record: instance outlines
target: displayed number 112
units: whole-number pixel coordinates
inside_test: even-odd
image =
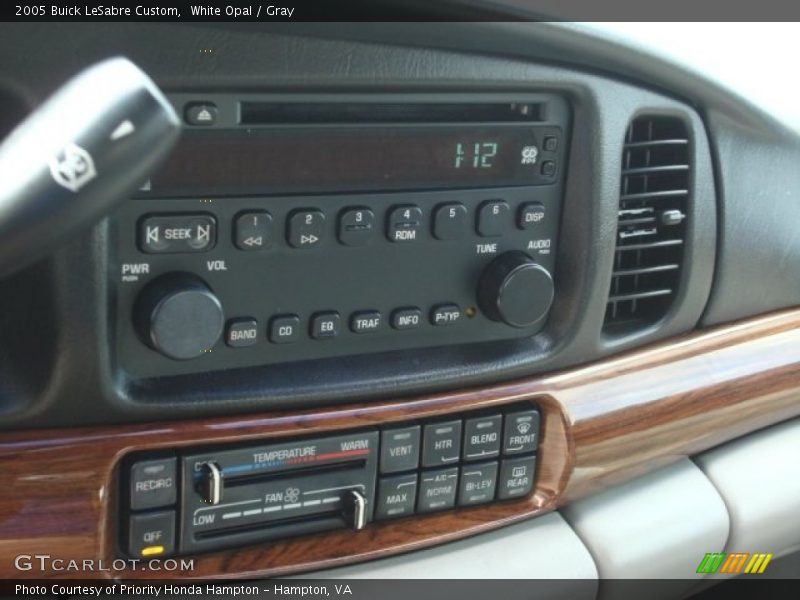
[[[457,143],[456,147],[454,167],[458,169],[463,166],[486,169],[493,166],[493,158],[497,155],[498,144],[493,142],[472,143],[471,153],[468,149],[468,144]]]

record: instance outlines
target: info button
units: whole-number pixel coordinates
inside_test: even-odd
[[[142,252],[153,254],[166,253],[178,253],[203,252],[212,249],[216,242],[216,221],[213,216],[200,214],[182,214],[178,215],[149,216],[141,220],[139,226],[139,247]]]

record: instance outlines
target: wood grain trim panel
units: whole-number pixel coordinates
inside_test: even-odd
[[[60,577],[65,572],[16,571],[13,558],[19,554],[47,554],[54,558],[102,560],[108,566],[116,556],[116,468],[121,458],[133,451],[313,434],[400,422],[531,400],[543,410],[536,492],[526,499],[373,524],[361,532],[337,531],[196,556],[193,572],[159,572],[158,577],[263,577],[334,566],[415,549],[479,533],[548,511],[566,502],[760,428],[800,414],[800,311],[794,309],[695,334],[574,370],[493,386],[386,402],[294,412],[100,428],[17,432],[0,434],[0,576],[5,577]],[[100,572],[104,577],[153,578],[152,571]],[[70,572],[69,577],[99,575]]]

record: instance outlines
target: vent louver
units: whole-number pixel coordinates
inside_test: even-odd
[[[626,132],[622,166],[621,189],[614,266],[604,326],[605,333],[624,333],[657,321],[665,315],[675,297],[680,278],[690,185],[689,141],[685,123],[676,117],[647,116],[634,119]]]

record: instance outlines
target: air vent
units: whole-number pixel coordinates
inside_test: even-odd
[[[689,141],[685,123],[676,117],[655,116],[635,118],[627,130],[623,153],[621,187],[614,266],[604,327],[605,333],[622,334],[657,321],[666,314],[677,292],[683,256],[690,180]]]

